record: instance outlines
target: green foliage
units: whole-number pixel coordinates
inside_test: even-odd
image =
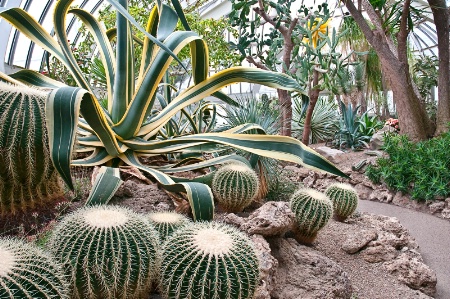
[[[48,146],[48,136],[45,121],[45,107],[46,93],[32,88],[21,86],[16,86],[0,82],[0,214],[13,213],[43,204],[62,195],[62,189],[59,182],[59,177],[52,163]]]
[[[283,168],[277,172],[278,176],[276,181],[269,190],[265,200],[270,201],[289,201],[292,195],[298,188],[298,183],[293,182],[289,177],[292,173],[291,171]]]
[[[374,115],[370,117],[367,112],[366,112],[361,115],[357,121],[359,124],[359,131],[362,136],[366,136],[370,137],[374,135],[379,129],[383,128],[384,124],[379,120],[377,115]]]
[[[444,198],[450,196],[450,160],[448,157],[448,150],[450,146],[450,133],[447,132],[441,136],[433,139],[421,142],[416,144],[410,141],[403,135],[389,134],[385,136],[384,149],[389,156],[388,158],[381,158],[377,159],[377,165],[368,167],[366,174],[369,178],[376,183],[385,182],[388,187],[402,192],[411,194],[412,199],[419,200],[429,200],[437,198]]]
[[[318,231],[326,225],[330,219],[333,213],[333,206],[331,201],[325,194],[310,188],[302,188],[293,193],[290,203],[291,209],[295,215],[296,223],[296,229],[303,242],[308,243],[312,242],[315,238]]]
[[[364,131],[360,129],[361,123],[358,119],[357,113],[359,106],[353,109],[352,105],[350,102],[347,107],[341,100],[340,105],[342,114],[342,118],[340,122],[340,129],[336,134],[333,141],[333,145],[341,149],[350,148],[353,150],[357,150],[368,146],[371,136],[367,135],[364,135],[364,133],[369,133],[373,131],[372,129],[366,130],[363,126]],[[364,119],[361,121],[364,122]],[[370,118],[369,121],[370,124]]]
[[[245,235],[232,226],[213,222],[207,223],[197,222],[184,227],[174,233],[163,246],[160,271],[161,275],[161,291],[164,299],[183,299],[187,298],[206,299],[252,299],[259,281],[258,260],[250,239]]]
[[[47,246],[51,250],[58,261],[63,264],[66,275],[70,278],[72,286],[71,298],[103,298],[108,299],[147,298],[152,280],[156,278],[156,262],[159,239],[158,234],[153,227],[144,217],[124,208],[112,206],[99,206],[95,207],[85,207],[65,217],[56,227]]]
[[[147,216],[150,222],[155,228],[159,233],[160,238],[163,243],[174,231],[189,223],[190,223],[190,219],[183,215],[175,212],[166,211],[164,212],[153,212],[148,214]]]
[[[240,212],[252,202],[258,192],[259,186],[258,177],[252,169],[243,163],[231,163],[223,166],[215,173],[212,183],[212,191],[219,204],[228,212]]]
[[[348,184],[339,183],[335,183],[326,188],[325,194],[329,197],[333,204],[333,209],[336,216],[338,220],[343,221],[355,211],[357,207],[358,203],[358,195],[356,191],[352,186]]]
[[[69,299],[69,287],[60,265],[55,263],[50,256],[37,247],[21,240],[11,239],[0,239],[0,255],[1,259],[0,266],[0,298],[4,299],[27,298],[34,298],[51,299],[56,298]]]
[[[427,112],[431,119],[436,120],[437,106],[436,102],[431,93],[432,89],[438,85],[438,75],[439,77],[438,69],[439,61],[438,57],[434,56],[424,56],[415,57],[415,63],[412,69],[413,79],[417,86],[419,90],[421,96],[424,101]]]
[[[310,145],[312,142],[312,144],[332,139],[339,128],[338,123],[339,118],[337,105],[332,102],[329,102],[326,98],[320,97],[312,114],[311,123]],[[301,114],[305,106],[296,98],[294,99],[293,120],[293,125],[292,130],[295,137],[301,139],[303,135],[305,116]]]

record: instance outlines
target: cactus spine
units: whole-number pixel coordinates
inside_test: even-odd
[[[45,109],[46,93],[32,88],[15,86],[0,82],[0,210],[2,214],[11,213],[41,204],[60,196],[62,192],[57,173],[52,163],[48,146],[48,137],[45,120]]]
[[[249,238],[235,228],[228,225],[211,222],[207,223],[195,222],[176,231],[167,241],[163,247],[160,270],[161,274],[161,292],[164,299],[184,299],[188,298],[203,299],[252,299],[259,280],[258,259]]]
[[[334,213],[337,220],[343,221],[355,211],[357,207],[358,203],[358,195],[355,189],[351,185],[340,183],[336,183],[329,186],[326,191],[326,195],[330,198],[333,203]]]
[[[159,233],[160,239],[164,242],[174,231],[187,224],[191,221],[183,215],[175,212],[165,211],[163,212],[155,212],[148,214],[148,218],[150,222],[156,229]]]
[[[332,202],[330,200],[325,194],[310,188],[302,188],[293,194],[290,204],[292,210],[296,218],[296,225],[294,228],[294,232],[298,241],[304,243],[309,244],[313,242],[316,237],[318,231],[324,227],[327,224],[331,217],[333,212]]]
[[[55,256],[63,265],[67,274],[71,279],[73,291],[72,298],[96,298],[110,299],[147,298],[152,281],[155,277],[157,252],[156,248],[159,241],[158,234],[145,218],[127,209],[113,206],[95,206],[83,208],[66,217],[54,230],[48,246],[53,252]]]
[[[50,257],[37,247],[20,240],[10,239],[2,239],[0,242],[0,298],[5,299],[23,298],[64,299],[69,299],[69,286],[65,279],[63,272],[60,266],[54,263]]]
[[[218,170],[214,176],[212,183],[212,191],[219,204],[228,212],[240,212],[251,203],[258,193],[259,185],[259,180],[254,170],[242,163],[234,163],[225,165]]]

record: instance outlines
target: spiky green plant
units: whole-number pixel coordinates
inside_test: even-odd
[[[50,256],[37,247],[21,240],[6,238],[8,239],[0,239],[0,298],[5,299],[31,298],[54,299],[58,298],[65,299],[69,299],[69,285],[63,273],[61,266],[55,263]]]
[[[177,161],[170,165],[144,164],[138,159],[142,156],[218,152],[218,145],[238,148],[259,155],[308,165],[339,175],[345,175],[322,157],[295,139],[283,136],[266,135],[259,125],[243,125],[221,133],[202,133],[201,126],[204,118],[198,117],[200,124],[196,124],[185,108],[200,103],[208,96],[213,96],[231,104],[237,103],[219,90],[232,83],[247,82],[300,93],[305,93],[297,82],[286,75],[247,67],[234,67],[221,71],[210,76],[208,47],[203,38],[191,30],[178,0],[171,0],[171,6],[156,0],[153,6],[145,29],[128,14],[128,0],[106,0],[118,11],[116,27],[106,32],[93,15],[81,9],[72,7],[73,0],[60,0],[55,3],[53,18],[54,37],[50,35],[43,27],[26,12],[19,8],[10,8],[0,11],[0,15],[36,44],[61,61],[71,73],[78,87],[70,87],[32,71],[26,70],[11,75],[13,79],[53,89],[47,100],[46,109],[50,146],[53,161],[68,186],[73,188],[70,170],[71,165],[87,166],[100,165],[111,168],[125,164],[133,166],[151,175],[165,188],[173,192],[185,192],[191,206],[194,219],[209,220],[213,218],[214,206],[212,192],[201,178],[187,179],[169,175],[177,172],[207,167],[218,164],[217,160],[200,162],[187,166]],[[95,95],[89,80],[81,70],[68,42],[67,33],[69,14],[80,20],[94,37],[99,55],[106,70],[107,109],[103,109]],[[191,48],[192,84],[185,90],[172,92],[167,79],[170,65],[176,62],[187,68],[176,55],[187,46]],[[120,179],[119,171],[104,171],[94,183],[91,202],[107,202],[117,189]],[[179,125],[174,119],[180,119],[182,114],[190,128],[171,138],[162,131],[168,123]],[[79,133],[77,151],[91,151],[91,157],[71,162],[74,140]],[[132,26],[144,34],[144,40],[135,39]],[[157,102],[164,102],[168,105],[153,114]],[[179,20],[184,27],[184,31],[175,30]],[[141,57],[134,57],[136,47],[140,47]],[[141,60],[139,72],[135,67],[135,60]],[[244,134],[254,129],[261,134]]]
[[[240,212],[251,203],[257,194],[258,193],[259,183],[258,177],[254,170],[243,163],[232,163],[222,166],[215,174],[212,183],[212,191],[219,204],[228,212]]]
[[[158,234],[152,226],[144,217],[124,208],[102,205],[104,206],[85,207],[67,216],[57,225],[47,245],[59,262],[63,264],[66,273],[71,280],[72,288],[72,298],[102,298],[106,299],[147,298],[151,284],[156,275],[156,260],[158,252],[157,247],[159,240]]]
[[[326,188],[325,194],[329,197],[333,204],[334,213],[338,221],[343,221],[355,211],[357,207],[358,203],[358,195],[355,189],[351,185],[342,183],[335,183]]]
[[[45,120],[45,104],[47,93],[32,88],[8,84],[0,81],[0,208],[1,214],[12,213],[31,207],[43,204],[63,194],[59,181],[57,172],[53,166],[48,145],[48,137]]]
[[[163,242],[176,230],[189,223],[190,219],[183,215],[175,212],[166,211],[162,212],[155,212],[148,214],[148,218],[150,222],[156,229],[159,233],[160,238]]]
[[[252,299],[259,280],[259,272],[257,256],[248,237],[232,226],[213,222],[197,222],[186,226],[174,233],[167,241],[163,247],[161,262],[161,292],[164,299],[183,299],[187,298],[204,299]]]
[[[295,213],[296,224],[294,227],[294,232],[298,241],[308,244],[312,243],[317,236],[317,232],[327,224],[333,213],[333,208],[332,203],[328,197],[323,193],[310,188],[301,188],[294,193],[291,199],[290,204],[291,210]]]

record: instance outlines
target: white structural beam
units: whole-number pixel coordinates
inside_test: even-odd
[[[4,19],[0,19],[0,33],[2,38],[0,38],[0,72],[7,73],[7,68],[5,62],[5,57],[7,49],[8,41],[12,30],[12,26],[5,20]],[[1,9],[15,7],[19,7],[22,1],[23,0],[8,0],[3,7],[0,8]]]

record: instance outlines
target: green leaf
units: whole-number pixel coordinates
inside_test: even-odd
[[[107,204],[112,197],[123,182],[120,178],[120,173],[118,168],[114,168],[102,166],[97,174],[97,176],[93,185],[91,191],[87,200],[84,206],[102,205]]]

